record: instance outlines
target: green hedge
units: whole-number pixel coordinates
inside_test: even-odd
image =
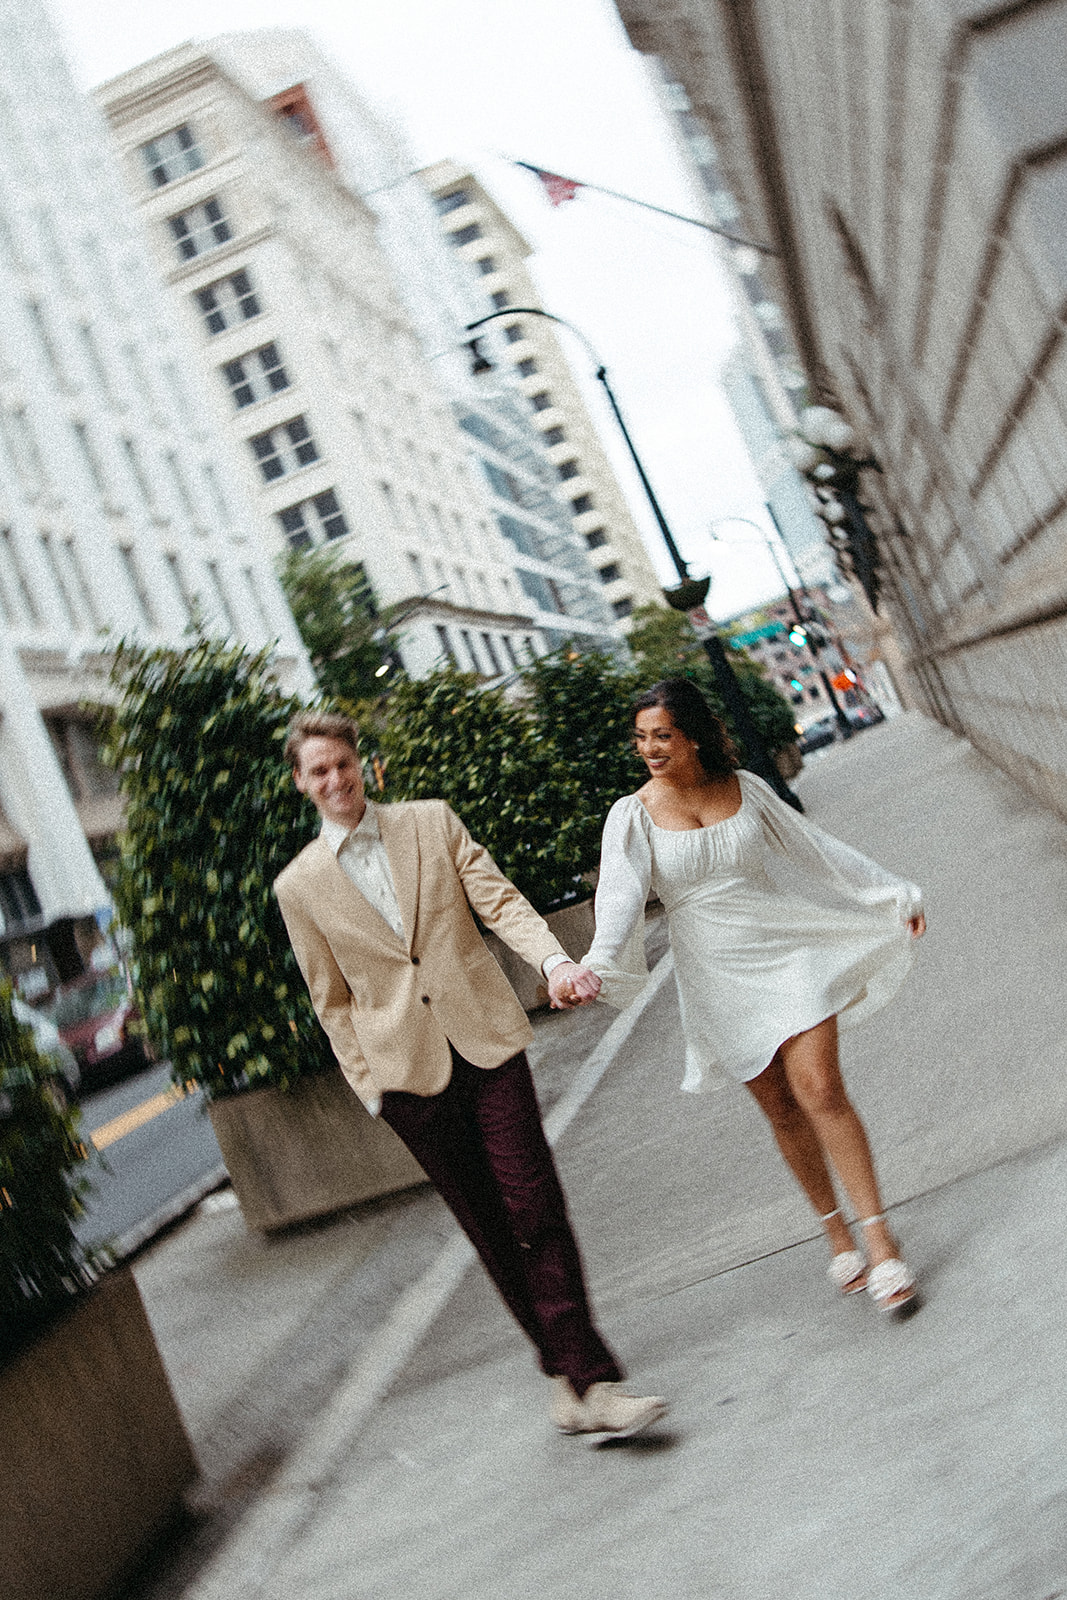
[[[315,814],[297,792],[281,757],[286,725],[299,703],[277,691],[266,652],[255,656],[203,639],[185,651],[121,649],[113,673],[121,695],[109,728],[106,756],[119,771],[128,810],[115,896],[119,919],[133,935],[138,993],[149,1037],[171,1061],[178,1081],[196,1081],[212,1099],[269,1083],[286,1087],[306,1073],[334,1069],[327,1041],[318,1026],[271,889],[276,875],[318,830]]]
[[[78,1135],[76,1114],[65,1109],[53,1091],[49,1065],[38,1054],[31,1030],[14,1018],[9,984],[0,982],[0,1360],[8,1358],[94,1281],[99,1263],[76,1240],[73,1224],[82,1213],[87,1153]]]
[[[447,668],[421,680],[402,679],[393,687],[379,749],[386,771],[385,799],[444,798],[476,838],[488,849],[499,866],[540,911],[548,909],[582,891],[580,875],[587,865],[588,816],[578,775],[553,741],[540,738],[526,710],[508,699],[500,690],[480,690],[476,677]]]

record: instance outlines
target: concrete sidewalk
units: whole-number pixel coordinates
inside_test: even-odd
[[[906,1589],[917,1600],[1047,1600],[1067,1590],[1067,1412],[1063,1382],[1067,1289],[1062,1275],[1067,1101],[1062,1014],[1067,829],[946,731],[909,714],[813,761],[798,784],[811,817],[928,889],[930,930],[903,996],[842,1043],[847,1076],[869,1128],[897,1225],[927,1293],[923,1313],[902,1326],[880,1318],[864,1297],[839,1301],[824,1280],[824,1249],[747,1093],[730,1083],[701,1098],[678,1095],[682,1052],[670,962],[661,963],[640,1012],[615,1021],[602,1007],[547,1021],[538,1029],[539,1087],[562,1131],[556,1147],[601,1320],[641,1387],[671,1396],[670,1424],[648,1438],[598,1451],[554,1435],[545,1420],[545,1385],[433,1194],[421,1192],[268,1245],[247,1239],[234,1212],[203,1212],[141,1259],[136,1271],[205,1474],[195,1516],[182,1537],[130,1592],[148,1600],[483,1599],[506,1591],[524,1600],[663,1596],[665,1600],[880,1600]]]

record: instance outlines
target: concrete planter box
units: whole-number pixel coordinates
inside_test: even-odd
[[[210,1103],[213,1128],[248,1227],[271,1231],[428,1181],[415,1159],[387,1125],[369,1115],[339,1070],[301,1080],[291,1093],[268,1087]]]
[[[483,937],[526,1011],[532,1011],[547,1004],[548,993],[546,980],[490,931]],[[592,899],[547,914],[545,921],[572,960],[580,960],[592,945],[595,929]]]
[[[5,1600],[92,1600],[109,1592],[153,1542],[178,1508],[182,1491],[196,1476],[195,1461],[134,1280],[128,1267],[108,1272],[83,1301],[0,1371],[0,1437],[3,1441],[4,1485],[0,1500],[0,1584]]]

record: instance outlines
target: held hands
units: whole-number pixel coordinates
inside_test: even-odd
[[[597,996],[601,987],[601,981],[592,971],[573,962],[559,962],[551,972],[548,979],[548,988],[551,1007],[555,1009],[568,1009],[592,1002]]]

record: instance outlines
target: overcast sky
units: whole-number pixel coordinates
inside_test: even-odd
[[[762,499],[716,378],[735,337],[728,293],[708,235],[587,191],[559,209],[549,206],[536,179],[509,164],[514,157],[687,213],[696,202],[642,57],[631,50],[611,0],[183,0],[179,7],[159,0],[47,0],[67,45],[74,73],[87,88],[190,38],[271,26],[302,27],[405,133],[420,165],[451,155],[472,165],[535,248],[531,265],[546,307],[578,324],[605,363],[646,468],[692,570],[714,574],[710,608],[723,617],[781,590],[772,566],[751,529],[727,528],[731,544],[710,545],[708,524],[726,516],[759,517]],[[611,419],[605,416],[601,429],[662,577],[674,574]],[[590,406],[603,417],[601,397],[595,392]],[[582,357],[575,351],[571,360],[582,377]]]

